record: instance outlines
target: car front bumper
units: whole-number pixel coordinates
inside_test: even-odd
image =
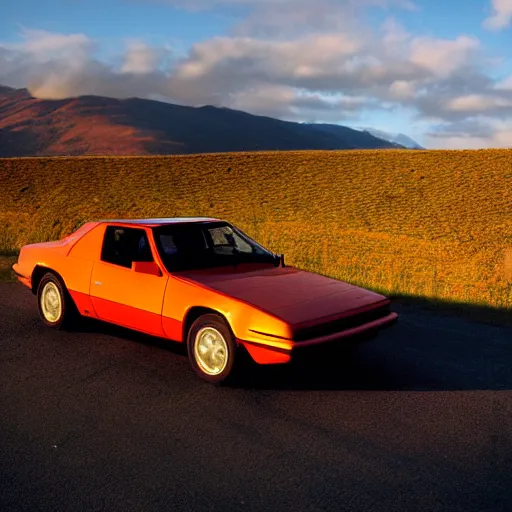
[[[293,343],[293,349],[318,345],[339,341],[346,338],[351,338],[363,333],[376,329],[379,330],[392,325],[398,321],[398,313],[392,312],[386,316],[365,324],[338,332],[331,334]]]
[[[260,364],[280,364],[289,362],[293,354],[299,352],[303,349],[318,346],[324,346],[333,344],[342,341],[348,344],[362,342],[365,334],[379,331],[396,323],[398,319],[398,313],[391,312],[386,316],[361,325],[331,334],[301,341],[294,341],[290,340],[285,343],[281,339],[279,345],[256,341],[238,340],[240,344],[244,345],[254,360]]]

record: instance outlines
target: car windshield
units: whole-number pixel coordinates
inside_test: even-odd
[[[167,270],[171,272],[219,267],[244,263],[263,263],[274,264],[278,263],[278,258],[238,229],[226,223],[182,223],[161,226],[153,229],[155,241],[160,255]]]

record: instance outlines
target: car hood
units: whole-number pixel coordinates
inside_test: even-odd
[[[231,266],[231,272],[222,271],[198,271],[180,272],[179,276],[248,303],[268,312],[292,325],[305,323],[363,308],[386,301],[385,296],[342,281],[292,267],[274,267],[257,270],[233,272]]]

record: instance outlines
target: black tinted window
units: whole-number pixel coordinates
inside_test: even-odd
[[[101,257],[102,261],[111,263],[125,267],[131,268],[133,261],[139,261],[148,262],[153,261],[152,255],[147,236],[145,231],[141,229],[120,227],[118,226],[107,226],[105,233]]]
[[[206,224],[182,224],[162,226],[153,230],[156,245],[164,264],[169,271],[175,271],[217,267],[227,265],[242,263],[264,263],[275,264],[276,260],[273,254],[258,244],[233,226],[223,223],[210,223]]]

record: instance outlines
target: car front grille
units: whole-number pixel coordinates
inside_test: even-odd
[[[293,336],[293,341],[299,342],[330,335],[336,333],[360,326],[373,321],[384,317],[390,315],[390,309],[389,305],[381,307],[333,321],[297,330]]]

